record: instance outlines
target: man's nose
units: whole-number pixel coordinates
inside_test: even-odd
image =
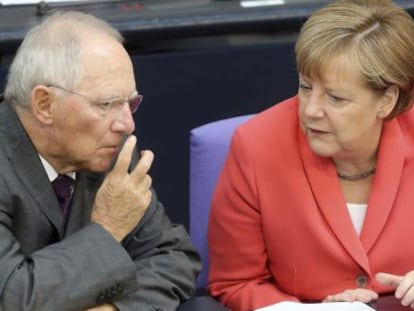
[[[133,115],[129,106],[129,105],[125,104],[120,112],[116,117],[113,123],[113,129],[114,131],[129,134],[133,133],[135,129],[135,124],[134,120]]]

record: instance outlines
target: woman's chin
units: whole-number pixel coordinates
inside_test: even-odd
[[[313,152],[319,156],[324,157],[330,157],[335,154],[335,152],[332,147],[328,146],[325,144],[310,144],[310,148]]]

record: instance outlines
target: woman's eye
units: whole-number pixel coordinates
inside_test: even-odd
[[[332,94],[328,94],[329,98],[334,102],[339,103],[344,101],[344,99],[340,97],[336,96]]]
[[[312,87],[308,84],[304,83],[300,83],[299,86],[299,88],[305,91],[308,91],[312,89]]]

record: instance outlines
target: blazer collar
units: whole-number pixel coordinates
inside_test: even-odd
[[[11,165],[16,173],[17,177],[26,188],[21,190],[29,193],[36,205],[50,221],[59,233],[61,239],[65,234],[65,229],[63,225],[63,219],[58,202],[45,170],[39,158],[38,153],[24,129],[19,119],[17,114],[9,104],[3,102],[0,105],[0,130],[7,133],[1,136],[5,139],[3,144],[6,153]],[[66,231],[66,235],[75,231],[90,220],[90,213],[96,191],[102,179],[102,173],[83,172],[77,174],[75,189],[71,203],[71,210]]]
[[[372,191],[368,204],[368,208],[361,234],[361,240],[367,252],[371,250],[385,225],[394,204],[403,172],[403,168],[406,155],[406,145],[404,141],[404,136],[400,127],[398,118],[385,122],[384,124],[380,146],[377,161],[377,169],[373,180]]]
[[[58,230],[60,235],[63,235],[62,221],[63,221],[58,202],[52,188],[47,175],[36,150],[29,137],[25,131],[15,110],[8,103],[1,103],[1,114],[3,123],[2,128],[7,130],[7,135],[4,135],[5,139],[4,145],[6,149],[6,153],[11,165],[16,173],[17,177],[26,188],[21,191],[26,191],[32,198],[38,207]]]
[[[377,239],[383,227],[390,212],[398,189],[399,181],[401,177],[405,154],[403,137],[397,119],[384,123],[383,130],[377,162],[377,169],[373,180],[372,191],[368,203],[368,208],[360,238],[355,232],[337,176],[335,167],[331,158],[321,157],[312,152],[303,131],[299,129],[299,146],[306,176],[307,177],[317,205],[324,216],[329,226],[345,249],[365,270],[369,272],[369,265],[367,255]]]

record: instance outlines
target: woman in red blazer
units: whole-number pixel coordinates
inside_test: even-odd
[[[299,78],[298,95],[274,106],[251,119],[235,131],[228,156],[214,195],[209,226],[209,292],[234,311],[247,311],[284,301],[374,301],[380,294],[395,293],[403,305],[414,305],[414,111],[411,107],[414,79],[414,21],[404,10],[387,0],[342,0],[330,4],[312,15],[302,28],[295,48]]]

